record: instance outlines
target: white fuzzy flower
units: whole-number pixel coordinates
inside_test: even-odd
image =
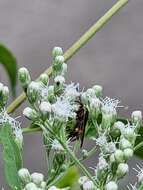
[[[111,181],[107,183],[105,187],[106,190],[118,190],[118,186],[116,182],[112,181]]]
[[[33,182],[34,183],[38,186],[40,186],[44,179],[44,175],[40,173],[36,173],[36,172],[32,174],[31,173],[31,178]]]
[[[117,105],[121,102],[120,101],[116,99],[112,99],[108,97],[107,96],[104,100],[103,98],[102,105],[102,109],[103,113],[108,114],[116,114],[116,108],[120,106]]]
[[[94,87],[93,85],[93,88],[95,91],[96,96],[99,97],[102,95],[103,87],[99,85],[95,85]]]
[[[9,116],[4,108],[0,113],[0,125],[7,123],[12,127],[13,133],[18,140],[22,143],[23,141],[23,137],[21,127],[21,123],[15,119]]]
[[[83,185],[83,190],[94,190],[94,184],[91,180],[87,180]]]
[[[105,134],[101,134],[103,135],[99,135],[99,136],[96,140],[96,144],[99,146],[105,146],[107,143],[107,139]]]
[[[70,83],[72,84],[66,85],[64,93],[64,97],[65,97],[70,100],[75,100],[77,96],[78,98],[80,95],[79,88],[79,84],[77,84],[75,85],[74,83]]]
[[[68,100],[61,97],[57,99],[56,104],[55,102],[52,106],[52,110],[56,117],[57,116],[59,119],[64,120],[68,120],[69,117],[75,117],[75,114],[73,104],[72,106]]]
[[[90,103],[90,104],[91,109],[95,109],[95,110],[100,108],[101,104],[101,101],[97,98],[91,98]]]

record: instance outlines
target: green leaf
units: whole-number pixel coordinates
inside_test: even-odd
[[[72,188],[70,189],[76,190],[74,189],[78,190],[79,188],[78,184],[77,183],[77,182],[79,178],[79,176],[78,171],[76,167],[70,167],[72,168],[68,168],[70,169],[68,170],[66,175],[59,181],[57,185],[59,188],[70,187]]]
[[[16,90],[15,86],[16,88],[17,76],[17,63],[16,59],[9,49],[8,49],[2,44],[0,44],[0,62],[4,67],[7,72],[9,77],[12,90],[12,94],[15,95]]]
[[[19,149],[17,145],[14,140],[13,134],[12,133],[12,129],[10,125],[8,124],[6,124],[1,128],[0,135],[1,142],[3,146],[3,151],[4,169],[5,175],[8,185],[14,190],[20,190],[21,188],[20,180],[19,179],[18,174],[18,170],[22,167],[21,154]]]

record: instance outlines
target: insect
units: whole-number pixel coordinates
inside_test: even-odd
[[[73,131],[71,131],[69,137],[70,137],[72,141],[80,139],[81,143],[80,147],[82,147],[84,139],[85,131],[88,118],[89,113],[88,111],[86,107],[85,109],[85,107],[81,101],[81,98],[78,98],[80,99],[76,101],[79,105],[79,107],[77,111],[76,112],[76,120],[75,125]]]

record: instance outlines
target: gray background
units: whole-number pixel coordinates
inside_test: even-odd
[[[0,41],[8,46],[14,53],[18,61],[19,66],[26,66],[31,72],[34,79],[51,64],[51,51],[54,46],[61,46],[65,50],[69,47],[101,16],[117,1],[113,0],[32,0],[0,0]],[[142,22],[143,14],[143,0],[131,0],[118,14],[113,17],[109,23],[105,25],[103,29],[86,45],[69,61],[69,75],[68,80],[71,81],[80,82],[81,86],[86,88],[91,86],[94,84],[100,84],[104,86],[104,95],[121,99],[122,103],[125,107],[128,106],[128,110],[122,109],[121,113],[129,116],[131,112],[136,109],[140,109],[143,110],[143,89],[142,85],[143,75],[143,26]],[[46,168],[42,160],[45,158],[41,156],[43,151],[41,145],[40,146],[41,139],[39,135],[25,135],[24,156],[24,166],[29,168],[33,171],[41,171]],[[1,65],[0,68],[0,81],[8,83],[7,77]],[[3,170],[2,162],[0,162],[0,186],[4,185]],[[95,164],[95,158],[93,157],[91,162],[86,163],[90,166]],[[18,94],[22,91],[19,85],[17,88]],[[15,115],[21,114],[21,109],[19,109]],[[132,164],[135,162],[133,159]]]

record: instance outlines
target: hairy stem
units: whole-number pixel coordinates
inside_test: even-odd
[[[118,12],[128,1],[129,0],[118,0],[116,4],[103,16],[88,30],[83,35],[80,39],[71,46],[64,54],[65,62],[71,58],[82,46],[88,42],[88,40],[92,38],[96,33],[97,32],[104,26],[104,24],[108,22],[112,16]],[[25,101],[26,97],[25,93],[24,92],[18,97],[8,106],[7,111],[9,113],[13,112],[16,108],[17,108]],[[46,73],[50,76],[52,72],[52,67],[50,67],[44,72]]]

